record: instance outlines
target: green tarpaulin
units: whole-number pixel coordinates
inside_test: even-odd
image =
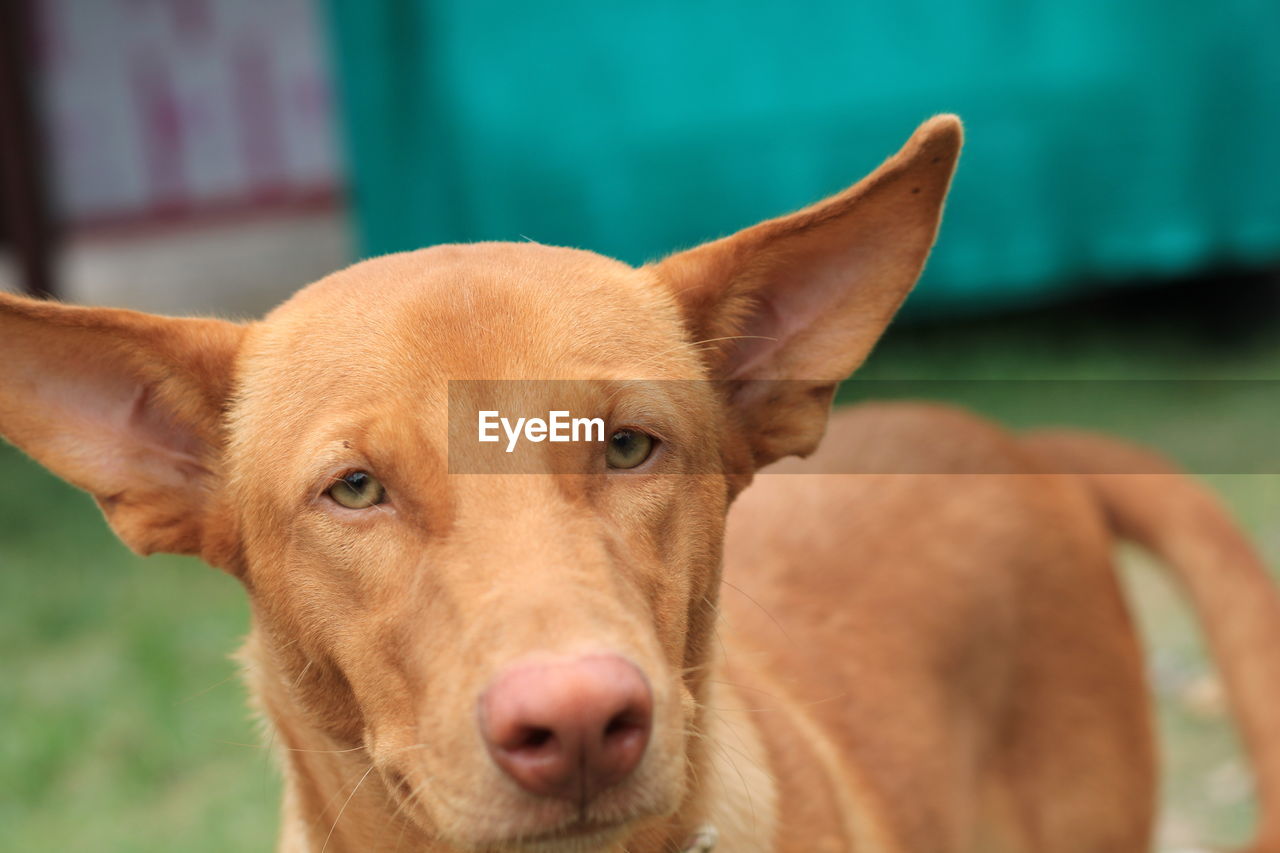
[[[919,313],[1035,300],[1083,283],[1191,273],[1212,266],[1274,263],[1280,251],[1280,2],[1175,0],[1009,0],[804,3],[557,0],[545,3],[330,0],[330,16],[362,251],[375,254],[442,242],[521,238],[589,248],[637,263],[808,203],[852,182],[897,148],[917,122],[938,111],[958,112],[967,123],[968,141],[940,242],[911,308]]]

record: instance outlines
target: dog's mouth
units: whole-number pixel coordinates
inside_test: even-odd
[[[488,851],[507,851],[511,853],[590,853],[610,849],[626,835],[640,815],[629,813],[621,816],[611,808],[607,817],[596,817],[568,803],[547,802],[509,825],[510,815],[502,823],[509,824],[505,831],[494,825],[492,818],[479,820],[483,824],[488,824],[481,836],[458,840],[465,847]],[[425,817],[424,789],[413,785],[405,774],[395,770],[383,772],[400,813],[411,820],[416,813]]]

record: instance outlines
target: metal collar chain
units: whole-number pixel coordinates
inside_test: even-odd
[[[705,824],[694,833],[682,848],[681,853],[712,853],[716,846],[718,839],[718,833],[713,825]]]

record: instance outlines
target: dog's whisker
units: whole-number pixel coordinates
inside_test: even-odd
[[[370,765],[355,786],[335,818],[330,830],[321,848],[320,853],[325,853],[339,822],[351,801],[369,775],[375,769],[373,764]]]
[[[725,745],[718,742],[716,738],[706,734],[687,732],[685,733],[701,739],[713,749],[717,750],[737,776],[747,799],[749,809],[752,815],[753,828],[756,824],[756,811],[750,785],[731,755],[725,749]],[[712,758],[707,764],[720,781],[720,785],[728,791],[728,786],[716,761]]]
[[[709,679],[710,683],[732,687],[760,694],[777,701],[781,701],[779,697],[760,688],[755,687],[737,682],[720,679]]]
[[[277,747],[267,744],[258,744],[225,740],[218,740],[217,743],[233,746],[269,751],[278,749],[284,752],[326,754],[345,754],[365,750],[364,746],[337,749],[297,748],[281,746]]]
[[[757,768],[767,772],[767,768],[751,755],[746,743],[742,743],[740,747],[734,747],[719,741],[711,735],[686,731],[687,735],[704,740],[720,748],[727,749],[731,749],[742,758]]]
[[[309,658],[295,679],[293,683],[293,688],[297,688],[307,673],[311,668],[315,661],[314,658]]]
[[[197,692],[178,700],[175,704],[185,704],[205,695],[219,687],[223,686],[231,682],[239,680],[241,672],[237,671],[205,688]]]
[[[736,340],[747,340],[754,339],[777,342],[777,338],[773,337],[753,335],[731,335],[712,338],[708,338],[687,342],[683,342],[667,349],[651,355],[646,359],[634,364],[632,369],[641,369],[656,360],[682,349],[694,350],[705,349],[710,349],[712,344]]]
[[[770,611],[766,608],[754,597],[738,586],[732,583],[725,578],[721,578],[721,584],[737,592],[745,598],[762,612],[766,617],[770,619],[783,635],[789,643],[794,644],[794,640],[786,630],[784,626],[778,621]]]
[[[758,826],[758,819],[755,801],[751,786],[727,748],[727,745],[712,738],[711,742],[713,749],[719,749],[724,758],[738,777],[747,800],[749,810],[751,814],[753,835]]]

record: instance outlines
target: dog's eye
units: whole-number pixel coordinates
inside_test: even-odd
[[[327,494],[341,506],[352,509],[364,509],[380,503],[384,500],[385,491],[381,483],[369,473],[362,471],[356,471],[345,475],[330,487]]]
[[[639,466],[651,455],[655,442],[652,436],[636,430],[623,429],[613,433],[609,440],[606,455],[608,467],[618,469],[630,469]]]

